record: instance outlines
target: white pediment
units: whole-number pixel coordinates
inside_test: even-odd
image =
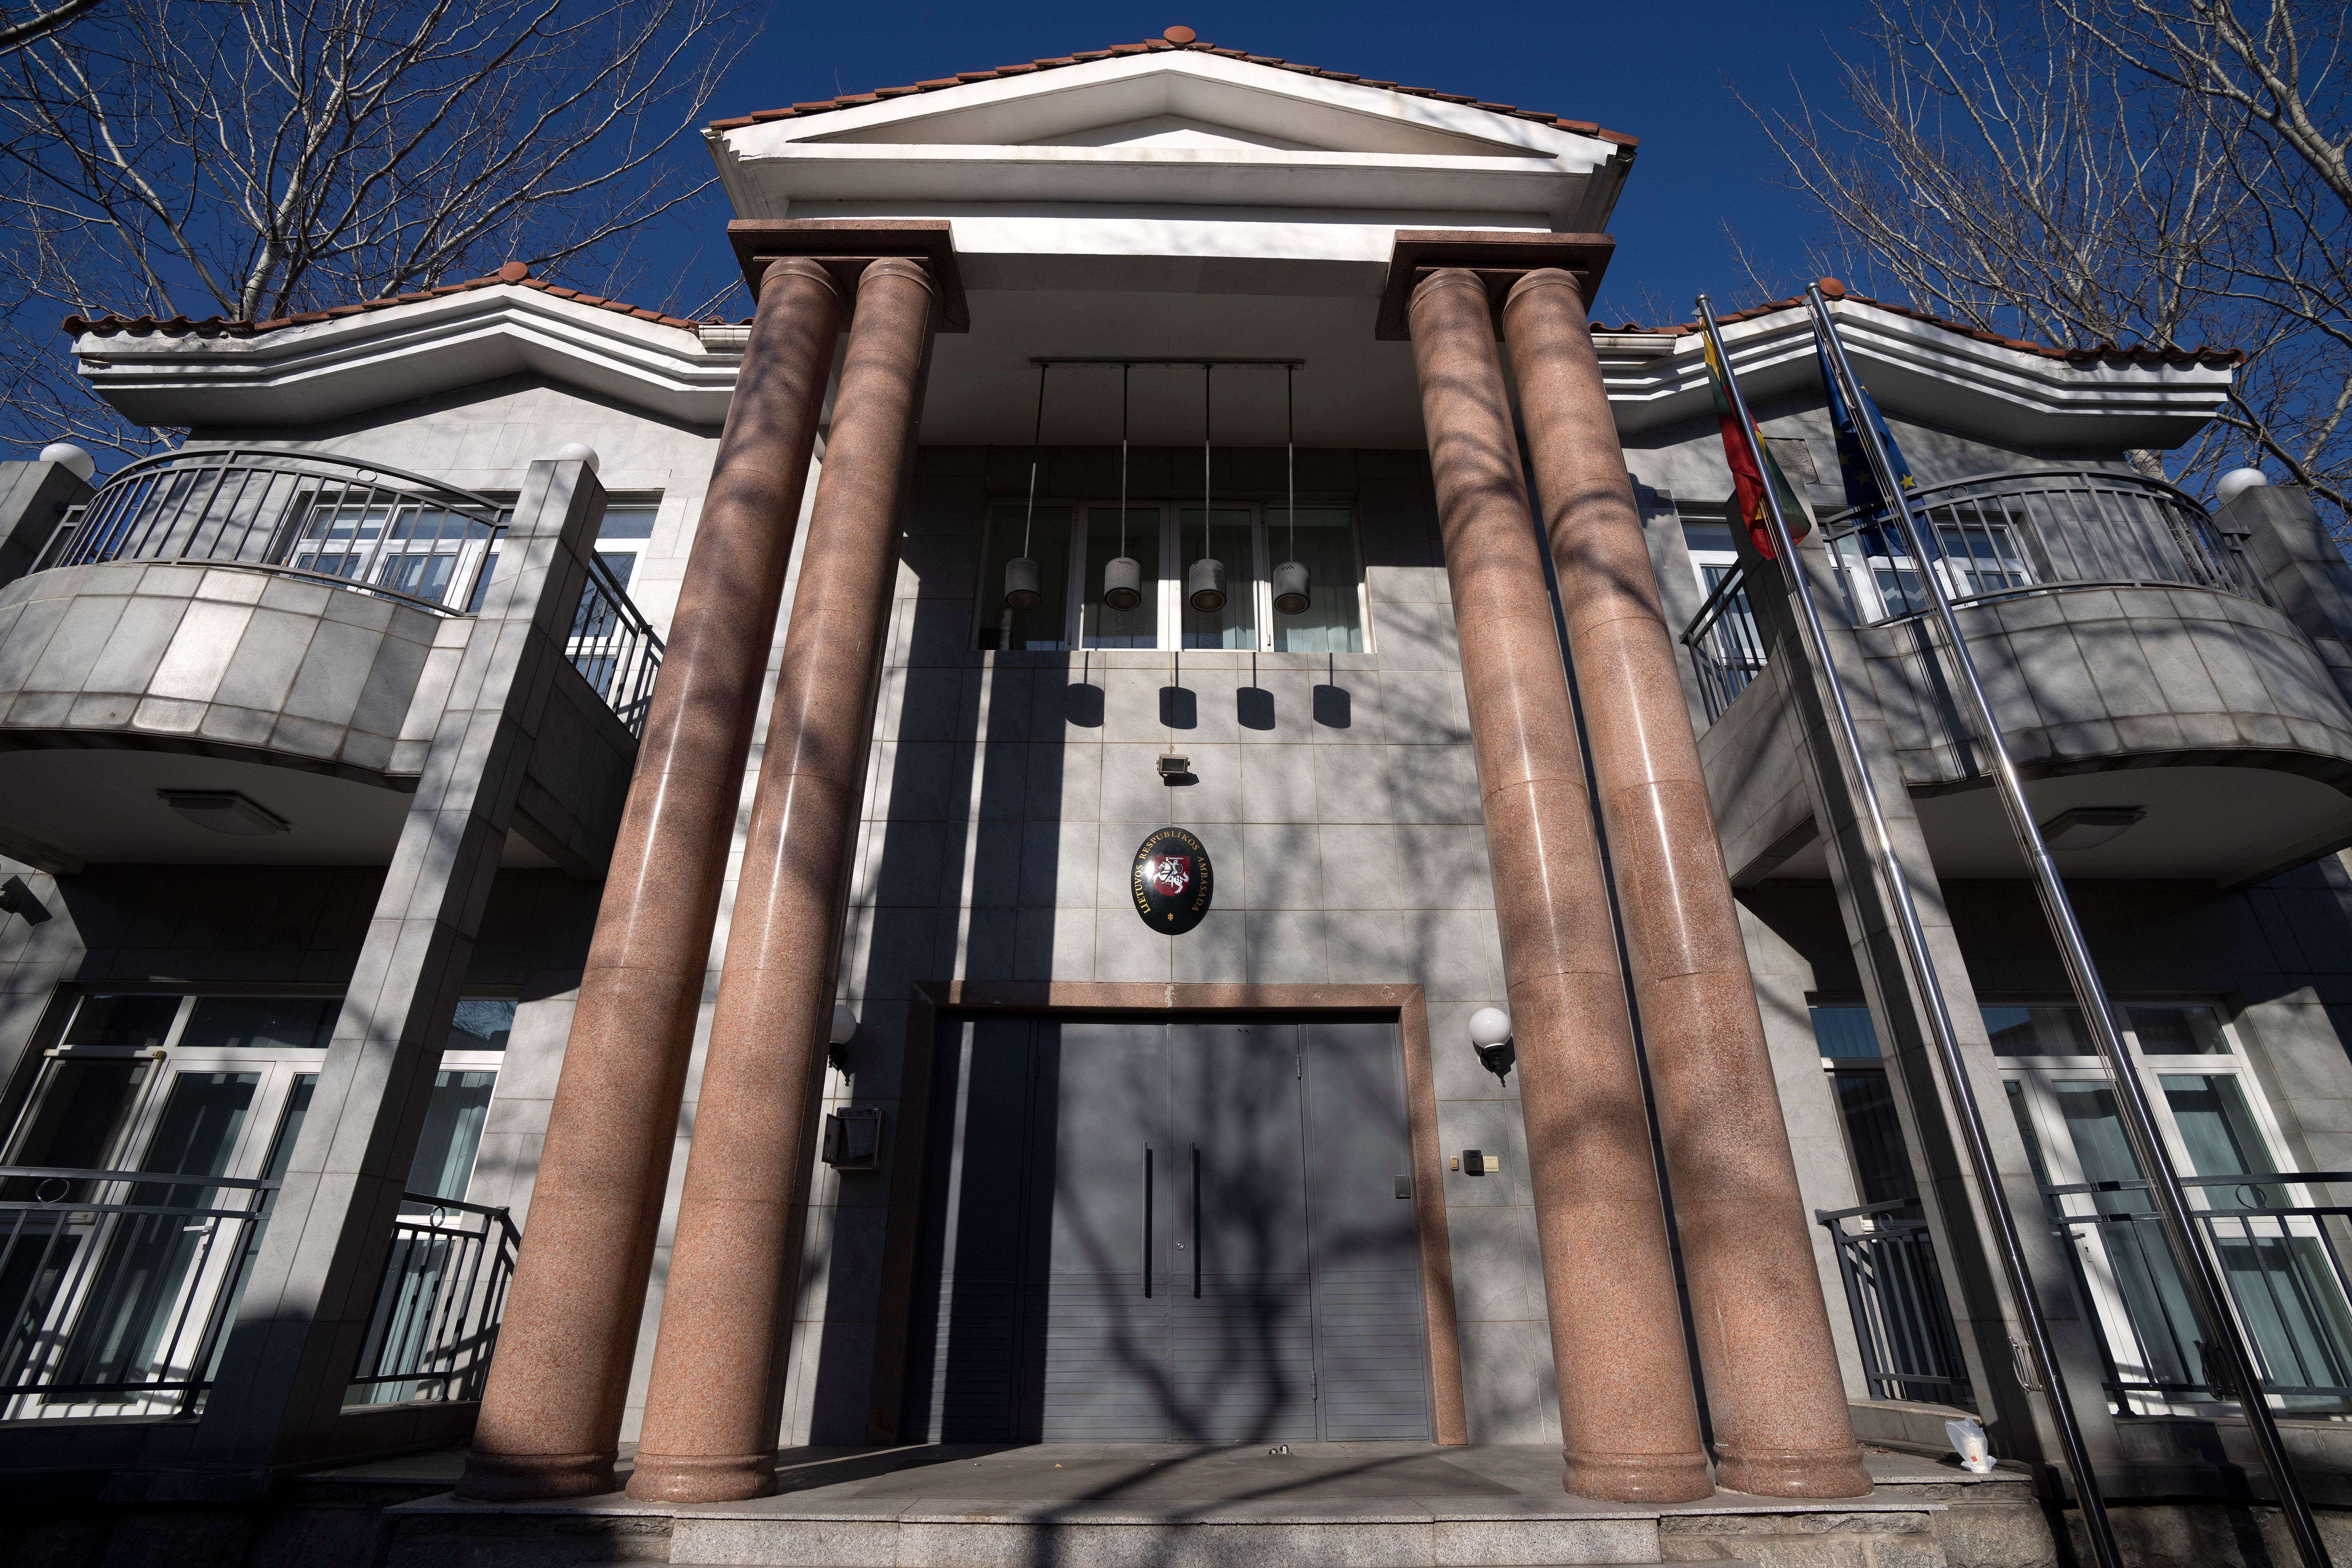
[[[1517,117],[1187,50],[1103,61],[951,89],[785,122],[800,132],[791,139],[813,142],[958,145],[1109,146],[1131,144],[1139,139],[1119,134],[1148,121],[1174,121],[1205,138],[1142,144],[1247,147],[1338,153],[1468,157],[1556,157],[1563,132]]]
[[[1190,49],[1170,49],[971,80],[835,109],[723,124],[706,136],[738,216],[753,218],[939,218],[955,223],[960,254],[1120,256],[1195,261],[1344,260],[1359,270],[1382,261],[1397,227],[1601,231],[1631,160],[1631,151],[1601,136],[1545,120]],[[986,264],[969,288],[1007,287]],[[1301,246],[1286,236],[1303,226],[1324,235]]]

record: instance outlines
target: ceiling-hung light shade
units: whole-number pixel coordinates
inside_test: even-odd
[[[1213,558],[1203,558],[1192,563],[1188,572],[1188,602],[1194,610],[1206,614],[1222,611],[1227,601],[1225,567],[1223,563]]]
[[[1003,598],[1007,607],[1017,610],[1034,609],[1042,601],[1042,573],[1040,563],[1034,558],[1024,556],[1011,559],[1006,563]]]
[[[1308,568],[1302,563],[1292,561],[1277,565],[1273,574],[1273,605],[1277,612],[1289,616],[1304,615],[1310,605],[1310,577]]]
[[[1104,574],[1103,602],[1111,610],[1123,612],[1133,609],[1140,604],[1142,595],[1140,586],[1141,578],[1139,563],[1132,557],[1122,555],[1107,562]]]

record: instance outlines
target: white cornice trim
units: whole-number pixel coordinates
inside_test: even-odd
[[[1933,322],[1851,300],[1831,306],[1857,369],[1881,407],[1921,421],[2025,447],[2170,447],[2187,440],[2223,406],[2235,373],[2230,366],[2107,359],[2078,363],[1979,341]],[[1674,339],[1671,351],[1634,364],[1632,353],[1605,351],[1604,377],[1620,429],[1630,432],[1699,416],[1711,408],[1701,337],[1687,332]],[[1806,310],[1793,307],[1723,328],[1732,369],[1751,398],[1765,399],[1790,393],[1819,395],[1814,341]]]
[[[94,390],[130,419],[165,426],[310,425],[496,378],[529,373],[606,395],[658,416],[704,426],[722,423],[741,354],[704,345],[696,331],[583,304],[524,286],[499,285],[245,337],[91,331],[77,336],[72,348]]]

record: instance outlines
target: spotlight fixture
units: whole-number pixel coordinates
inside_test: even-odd
[[[235,791],[202,791],[159,789],[156,795],[164,805],[194,825],[226,836],[259,837],[290,831],[292,824]]]
[[[2051,850],[2073,852],[2105,847],[2145,817],[2145,806],[2077,806],[2063,811],[2040,826],[2042,833]]]

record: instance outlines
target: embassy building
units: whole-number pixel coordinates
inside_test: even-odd
[[[1803,300],[1726,314],[1728,363],[1812,528],[1797,550],[1919,910],[1998,1174],[1978,1181],[1780,572],[1741,525],[1697,329],[1591,322],[1636,139],[1586,122],[1214,48],[1179,26],[1159,39],[718,121],[709,132],[754,315],[693,322],[551,285],[525,268],[274,321],[68,321],[80,373],[124,416],[191,435],[103,480],[69,447],[0,468],[1,1467],[16,1548],[77,1563],[163,1542],[185,1562],[1229,1563],[2061,1562],[2081,1517],[1993,1215],[2013,1214],[2063,1387],[2133,1560],[2265,1563],[2290,1551],[2235,1384],[2189,1304],[1910,561],[1848,508]],[[1970,644],[2320,1527],[2352,1496],[2352,574],[2299,491],[2251,485],[2214,506],[2136,468],[2222,407],[2234,353],[2009,341],[1826,284],[1826,308],[1909,463]],[[2000,1468],[1955,1468],[1946,1421],[1980,1422]]]

